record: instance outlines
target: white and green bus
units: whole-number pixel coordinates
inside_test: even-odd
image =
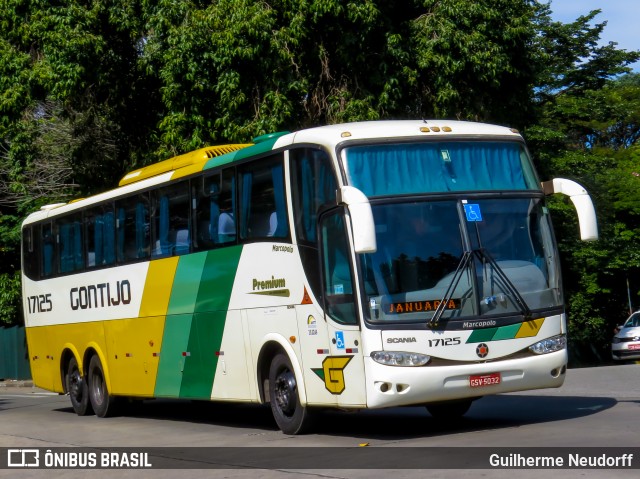
[[[423,405],[435,416],[463,415],[475,399],[490,394],[561,386],[567,368],[566,325],[558,255],[544,196],[554,191],[569,195],[577,208],[582,239],[597,239],[594,209],[587,192],[570,180],[556,179],[541,186],[520,133],[509,128],[457,121],[383,121],[334,125],[259,137],[250,144],[204,148],[127,174],[116,189],[74,202],[47,206],[25,219],[22,230],[24,312],[32,375],[36,386],[69,395],[76,414],[112,415],[123,398],[184,398],[270,404],[277,424],[288,435],[304,431],[315,408],[357,409]]]

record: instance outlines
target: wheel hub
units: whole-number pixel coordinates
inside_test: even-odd
[[[290,371],[284,371],[277,377],[275,387],[275,393],[277,405],[282,411],[284,413],[288,415],[292,414],[295,410],[295,405],[296,383],[294,374]]]

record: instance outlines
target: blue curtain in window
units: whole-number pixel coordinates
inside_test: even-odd
[[[49,225],[45,229],[44,225],[42,229],[43,251],[43,265],[42,272],[43,276],[49,276],[52,274],[53,266],[54,244],[54,239]]]
[[[247,238],[248,236],[249,220],[251,212],[251,199],[252,177],[252,172],[244,172],[242,178],[242,187],[241,210],[241,238]]]
[[[135,232],[136,250],[137,258],[143,258],[145,255],[145,251],[146,243],[145,245],[146,227],[146,208],[143,202],[139,202],[136,204],[135,217]]]
[[[368,196],[379,196],[397,194],[477,190],[521,190],[527,188],[522,170],[519,145],[514,143],[473,142],[457,142],[453,143],[440,143],[393,145],[381,145],[349,148],[347,162],[351,182]]]
[[[125,208],[118,208],[118,218],[117,222],[118,234],[118,244],[117,255],[119,260],[121,261],[125,259],[124,250],[125,252],[125,228],[126,212]]]
[[[114,215],[113,211],[108,211],[103,216],[103,258],[104,264],[109,265],[113,264],[115,261],[115,247],[114,243],[115,237],[115,228]]]
[[[308,241],[316,242],[316,230],[315,226],[316,216],[316,206],[314,186],[314,180],[313,171],[310,163],[311,159],[306,157],[301,160],[301,174],[302,206],[303,226],[305,237]]]
[[[207,239],[214,242],[218,242],[218,228],[220,213],[220,208],[218,203],[219,197],[219,188],[217,184],[212,182],[210,185],[210,189],[209,193],[210,199],[210,213],[208,233]]]
[[[104,232],[104,219],[103,215],[95,215],[94,220],[94,251],[95,257],[94,266],[104,265]]]
[[[60,242],[60,272],[64,273],[72,271],[73,267],[73,256],[71,250],[71,224],[61,224],[59,228]]]
[[[160,250],[160,255],[166,255],[171,253],[171,246],[169,238],[170,221],[169,214],[169,200],[167,196],[161,196],[159,200],[159,229],[158,234]]]
[[[72,247],[73,251],[73,270],[76,271],[80,270],[84,268],[83,252],[82,235],[82,225],[80,221],[73,221],[71,230],[73,245]]]
[[[272,168],[272,177],[274,190],[277,224],[277,226],[273,237],[283,237],[287,236],[288,230],[287,224],[286,207],[284,193],[283,167],[280,162]]]

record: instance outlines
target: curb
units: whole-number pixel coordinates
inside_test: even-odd
[[[32,380],[0,380],[0,388],[11,387],[33,387],[34,385]]]

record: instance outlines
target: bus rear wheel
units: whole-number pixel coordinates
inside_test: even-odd
[[[99,356],[95,355],[90,359],[88,374],[88,382],[89,398],[93,409],[97,417],[108,417],[116,414],[116,407],[117,403],[116,398],[110,395],[108,390],[103,368]]]
[[[72,357],[68,363],[65,378],[65,384],[66,390],[69,395],[71,403],[75,413],[80,416],[90,415],[93,412],[90,404],[88,387],[86,379],[86,376],[81,375],[76,357]]]
[[[269,375],[269,396],[272,413],[279,428],[286,434],[294,435],[304,433],[310,425],[310,414],[308,408],[302,406],[299,398],[297,381],[290,360],[286,354],[280,353],[273,358],[270,366]]]

